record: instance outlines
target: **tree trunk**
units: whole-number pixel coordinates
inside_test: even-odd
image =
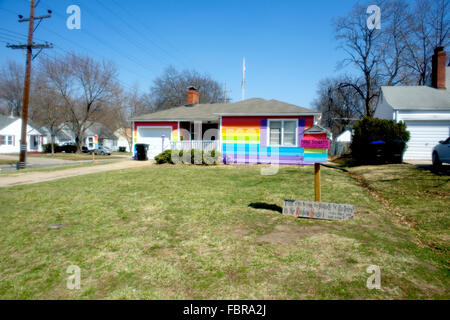
[[[51,149],[52,157],[56,156],[55,155],[54,144],[55,139],[54,139],[55,137],[52,133],[51,138]]]

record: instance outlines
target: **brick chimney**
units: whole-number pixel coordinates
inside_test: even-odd
[[[187,105],[191,105],[198,104],[199,102],[199,97],[200,93],[199,92],[195,87],[192,86],[188,88],[187,95]]]
[[[432,58],[432,85],[434,88],[441,89],[446,89],[446,52],[445,52],[443,47],[438,47],[434,50],[434,54]]]

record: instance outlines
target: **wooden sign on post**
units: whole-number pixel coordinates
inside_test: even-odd
[[[313,202],[293,200],[284,200],[283,213],[285,215],[293,216],[301,218],[307,218],[327,220],[343,220],[352,219],[354,216],[354,206],[346,204],[341,204],[318,202]]]

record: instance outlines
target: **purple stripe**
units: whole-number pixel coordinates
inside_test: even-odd
[[[291,164],[302,164],[304,161],[304,157],[300,156],[282,156],[278,158],[276,157],[265,156],[249,155],[251,156],[244,157],[242,156],[237,158],[233,163],[253,163],[251,164],[260,163],[268,164],[272,163],[277,164],[275,163],[284,164],[288,163]]]
[[[261,162],[263,161],[257,162],[252,162],[248,163],[242,162],[237,162],[233,164],[243,164],[241,165],[250,164],[270,164],[289,165],[302,165],[306,164],[302,161],[300,160],[281,160],[278,162]]]
[[[260,146],[262,147],[266,147],[267,137],[267,119],[262,119],[261,121],[260,138]]]
[[[305,120],[303,119],[298,119],[298,146],[302,145],[301,144],[302,139],[303,141],[304,136],[305,124]]]

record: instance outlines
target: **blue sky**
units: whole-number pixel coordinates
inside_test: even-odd
[[[46,49],[48,55],[60,54],[68,51],[88,54],[95,58],[113,61],[118,67],[121,82],[128,87],[138,84],[141,91],[147,91],[153,81],[169,64],[181,69],[190,68],[210,75],[222,84],[227,82],[233,102],[241,100],[242,57],[246,56],[246,98],[258,97],[284,101],[309,108],[316,95],[317,85],[320,80],[344,72],[337,69],[337,65],[344,57],[344,53],[337,49],[331,22],[333,17],[345,15],[356,1],[257,0],[196,1],[174,0],[155,1],[151,0],[41,0],[35,15],[45,14],[47,9],[53,10],[53,17],[42,22],[35,34],[35,43],[45,40],[54,44],[56,49]],[[29,15],[29,0],[0,0],[0,53],[2,62],[11,59],[24,63],[24,54],[20,51],[6,48],[6,43],[24,43],[27,30],[27,23],[18,23],[16,14]],[[70,30],[66,28],[67,8],[71,3],[81,7],[81,30]]]

